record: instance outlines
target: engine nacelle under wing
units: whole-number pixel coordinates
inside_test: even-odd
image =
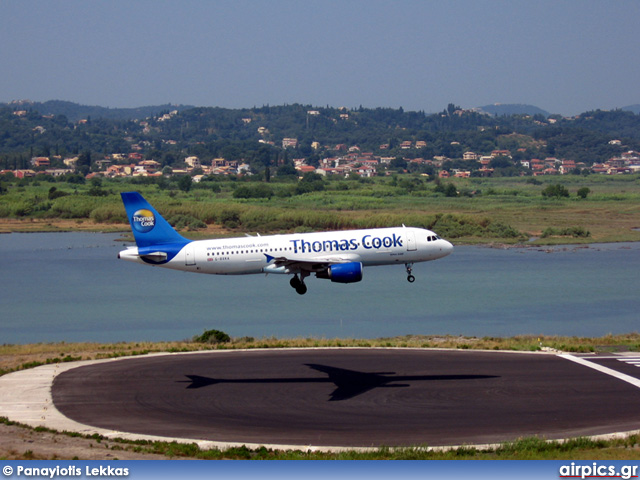
[[[361,281],[363,277],[363,268],[361,262],[348,262],[350,263],[335,264],[330,266],[325,270],[316,273],[316,277],[319,278],[329,279],[333,282],[340,283],[353,283]]]

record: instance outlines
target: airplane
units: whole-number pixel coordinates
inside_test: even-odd
[[[199,240],[189,240],[178,233],[144,198],[139,192],[122,192],[121,196],[137,246],[119,252],[118,258],[139,263],[179,270],[200,273],[226,275],[259,274],[282,274],[293,275],[289,284],[302,296],[308,291],[304,280],[312,274],[319,278],[342,284],[358,282],[363,279],[363,267],[396,264],[405,264],[408,282],[416,281],[411,269],[414,263],[435,260],[449,255],[453,250],[453,245],[430,230],[403,226],[399,227],[264,236]]]

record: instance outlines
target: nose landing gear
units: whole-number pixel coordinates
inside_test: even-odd
[[[413,263],[407,263],[405,264],[407,275],[407,279],[409,283],[413,283],[415,281],[415,277],[412,274],[412,269]]]

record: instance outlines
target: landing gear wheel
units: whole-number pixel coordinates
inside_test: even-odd
[[[294,288],[299,295],[304,295],[307,291],[307,287],[304,282],[304,281],[299,278],[297,274],[290,280],[290,284],[292,288]]]
[[[412,274],[412,268],[413,264],[411,263],[406,263],[405,266],[406,267],[407,279],[409,283],[413,283],[415,281],[415,277]]]

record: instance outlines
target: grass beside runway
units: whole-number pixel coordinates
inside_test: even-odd
[[[14,371],[46,364],[142,355],[160,352],[179,352],[239,349],[312,348],[429,348],[528,351],[557,351],[577,353],[631,351],[640,351],[640,332],[591,338],[577,337],[524,335],[512,337],[470,337],[446,335],[411,335],[389,338],[367,339],[342,339],[298,338],[290,339],[268,338],[255,339],[251,337],[231,338],[229,342],[219,343],[202,343],[190,341],[159,342],[77,343],[60,342],[56,343],[18,344],[10,344],[0,345],[0,375]]]
[[[225,449],[202,449],[193,443],[134,441],[119,439],[110,439],[97,435],[82,435],[77,433],[59,432],[42,427],[32,428],[0,417],[0,434],[4,429],[23,430],[31,434],[47,434],[47,448],[40,450],[38,439],[29,440],[29,449],[21,451],[16,448],[0,450],[0,460],[63,459],[78,459],[79,442],[85,442],[84,451],[103,452],[98,458],[112,459],[127,458],[135,454],[137,459],[164,457],[168,459],[253,460],[464,460],[640,460],[639,435],[631,435],[623,439],[607,440],[594,440],[586,438],[577,438],[562,442],[530,437],[483,448],[468,446],[446,449],[430,449],[426,446],[395,448],[384,447],[368,451],[346,450],[338,453],[295,450],[277,450],[266,448],[251,449],[244,446]],[[55,455],[50,453],[52,444],[56,446]]]

